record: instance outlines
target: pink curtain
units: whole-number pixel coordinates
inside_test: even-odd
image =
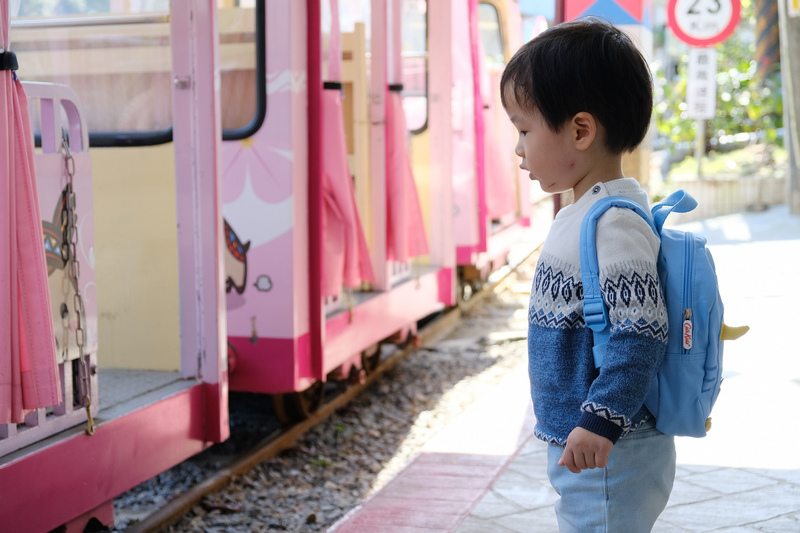
[[[493,219],[499,218],[505,214],[517,212],[517,193],[514,181],[517,175],[511,164],[508,145],[501,143],[501,124],[498,120],[495,111],[502,107],[498,99],[490,98],[491,107],[484,110],[485,140],[484,146],[485,154],[484,161],[486,169],[486,183],[485,192],[487,211],[488,216]]]
[[[387,259],[398,261],[406,261],[413,257],[424,255],[429,252],[421,208],[406,141],[407,132],[401,94],[390,90],[387,97],[386,132],[387,158],[386,164],[387,246]]]
[[[323,183],[323,275],[322,292],[325,297],[340,294],[342,285],[354,288],[359,286],[362,281],[375,281],[368,248],[355,202],[354,188],[348,162],[343,117],[341,94],[339,89],[325,89],[322,94],[323,132],[324,145],[322,149]],[[341,55],[340,38],[338,19],[338,1],[330,0],[333,23],[328,45],[328,77],[332,80],[339,80]]]
[[[485,199],[488,218],[495,219],[517,211],[517,198],[516,181],[518,174],[512,165],[512,145],[506,142],[503,135],[503,128],[507,127],[500,97],[500,72],[490,71],[486,58],[483,53],[484,47],[478,31],[479,49],[479,62],[482,98],[484,105],[483,115],[484,131]]]
[[[27,99],[20,83],[11,70],[0,71],[0,150],[0,423],[21,423],[30,410],[60,403],[60,386],[43,243],[43,234],[33,160],[33,139],[29,120]],[[8,0],[0,0],[0,49],[7,50],[9,30]]]

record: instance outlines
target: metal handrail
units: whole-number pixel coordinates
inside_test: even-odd
[[[149,24],[158,23],[169,23],[170,17],[169,12],[156,12],[150,13],[118,15],[87,16],[83,17],[28,19],[12,19],[9,25],[13,28],[50,29],[57,28],[114,25]]]

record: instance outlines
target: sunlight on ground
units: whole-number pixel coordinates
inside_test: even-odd
[[[513,373],[503,381],[504,386],[512,387],[520,393],[516,395],[516,401],[508,401],[508,396],[504,391],[494,388],[482,396],[480,401],[464,412],[425,445],[424,451],[429,452],[457,453],[483,455],[512,455],[516,452],[526,419],[529,423],[533,419],[528,417],[531,411],[529,396],[527,369],[526,364],[521,364]],[[462,437],[469,434],[472,438],[466,439]]]
[[[778,208],[770,213],[728,216],[683,226],[691,231],[694,225],[702,225],[704,233],[715,233],[721,240],[734,243],[711,246],[725,308],[725,321],[730,325],[750,325],[751,331],[739,340],[726,342],[724,350],[724,380],[719,398],[712,413],[713,426],[707,437],[702,439],[681,438],[677,440],[678,462],[684,464],[791,470],[800,469],[800,456],[797,452],[800,435],[797,425],[797,407],[800,403],[800,352],[797,304],[800,300],[800,284],[797,277],[797,266],[800,262],[800,217],[788,215],[788,210]],[[749,241],[751,233],[757,240]]]
[[[713,243],[712,236],[716,235],[723,240],[733,242],[746,242],[751,240],[753,236],[750,228],[744,215],[740,214],[735,214],[706,220],[687,223],[679,225],[680,229],[702,234],[711,237]]]
[[[719,225],[714,229],[719,229],[727,240],[734,241],[749,241],[753,238],[749,227],[745,219],[742,215],[733,215],[725,219],[724,223],[721,221],[715,221]],[[713,227],[715,220],[708,223]]]

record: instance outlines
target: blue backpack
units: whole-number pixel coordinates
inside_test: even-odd
[[[595,235],[598,218],[610,207],[631,208],[648,223],[661,240],[658,262],[658,273],[664,291],[669,329],[666,356],[654,379],[644,403],[656,419],[656,427],[666,435],[704,437],[710,427],[710,412],[718,396],[722,379],[722,341],[736,339],[748,331],[749,327],[731,328],[723,324],[723,310],[714,263],[703,236],[663,227],[666,218],[673,211],[680,213],[689,212],[697,206],[696,200],[683,190],[679,190],[652,208],[652,216],[637,203],[627,198],[616,196],[601,199],[592,207],[583,220],[580,241],[581,274],[584,294],[584,315],[587,326],[592,329],[594,340],[593,356],[596,368],[601,366],[611,327],[607,309],[601,295]]]

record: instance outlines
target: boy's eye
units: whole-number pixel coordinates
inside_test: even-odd
[[[520,136],[524,136],[527,132],[528,131],[521,131],[519,132]]]

